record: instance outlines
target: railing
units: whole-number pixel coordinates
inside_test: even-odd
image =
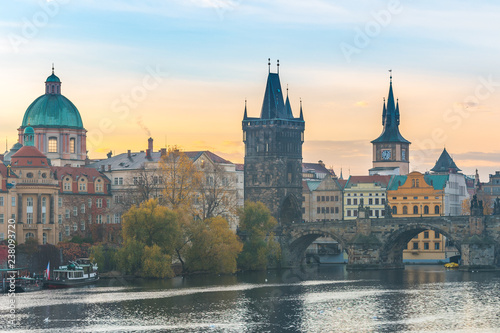
[[[37,229],[37,225],[35,224],[23,224],[23,230],[35,230]]]
[[[22,178],[18,180],[17,179],[16,184],[44,184],[53,185],[57,185],[60,183],[56,180],[50,179],[36,179],[26,178]]]

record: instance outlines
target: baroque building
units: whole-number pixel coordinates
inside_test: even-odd
[[[52,165],[57,166],[71,165],[72,166],[79,166],[84,165],[87,154],[86,147],[86,132],[79,112],[75,105],[61,93],[61,81],[54,73],[54,68],[52,68],[52,74],[46,79],[45,86],[45,93],[33,101],[26,111],[23,118],[22,123],[18,130],[19,143],[24,145],[23,135],[24,129],[29,126],[34,129],[34,145],[39,151],[50,159]]]
[[[386,196],[386,192],[391,180],[391,175],[371,175],[369,176],[350,176],[345,184],[343,194],[343,201],[344,215],[343,219],[348,220],[356,219],[358,216],[358,211],[360,206],[370,208],[369,215],[370,218],[381,218],[385,217]]]
[[[392,75],[391,73],[389,93],[387,100],[387,105],[384,99],[382,118],[383,131],[381,135],[376,139],[370,142],[373,144],[373,166],[369,171],[369,175],[404,175],[409,173],[409,146],[411,143],[402,136],[399,130],[400,118],[400,113],[398,100],[395,103],[392,85]]]
[[[246,200],[263,202],[270,210],[273,216],[282,224],[302,221],[301,205],[302,195],[302,145],[304,141],[304,133],[305,125],[301,106],[299,118],[294,117],[287,92],[286,101],[284,100],[280,81],[279,72],[273,73],[269,70],[260,117],[248,117],[246,102],[242,125],[245,148],[244,175],[244,196]]]

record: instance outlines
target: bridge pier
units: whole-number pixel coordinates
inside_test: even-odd
[[[366,236],[364,235],[357,235],[353,242],[349,243],[347,251],[348,251],[349,260],[346,269],[349,270],[367,270],[390,269],[405,269],[402,260],[402,256],[398,258],[395,257],[391,259],[385,258],[382,254],[382,245],[378,239],[373,235]]]
[[[493,242],[485,238],[481,238],[477,236],[474,236],[461,245],[462,264],[459,268],[463,270],[482,269],[495,269],[495,246]]]

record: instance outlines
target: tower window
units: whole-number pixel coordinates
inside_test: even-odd
[[[69,144],[70,153],[75,153],[75,138],[70,138],[70,146]]]
[[[48,152],[56,152],[58,151],[57,146],[57,138],[55,137],[49,137],[48,146]]]

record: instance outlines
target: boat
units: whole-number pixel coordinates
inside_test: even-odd
[[[42,286],[42,280],[37,278],[32,278],[28,276],[20,276],[21,272],[26,270],[26,268],[13,268],[11,269],[0,269],[2,288],[1,288],[4,293],[8,293],[12,292],[17,293],[27,292],[40,290]]]
[[[459,264],[454,262],[449,262],[451,263],[447,263],[443,266],[446,268],[458,268],[459,266]]]
[[[73,287],[93,284],[99,280],[97,264],[93,263],[87,258],[81,258],[74,261],[70,261],[68,265],[64,266],[59,266],[59,268],[52,271],[52,274],[49,274],[49,278],[43,281],[43,287],[52,289]]]

